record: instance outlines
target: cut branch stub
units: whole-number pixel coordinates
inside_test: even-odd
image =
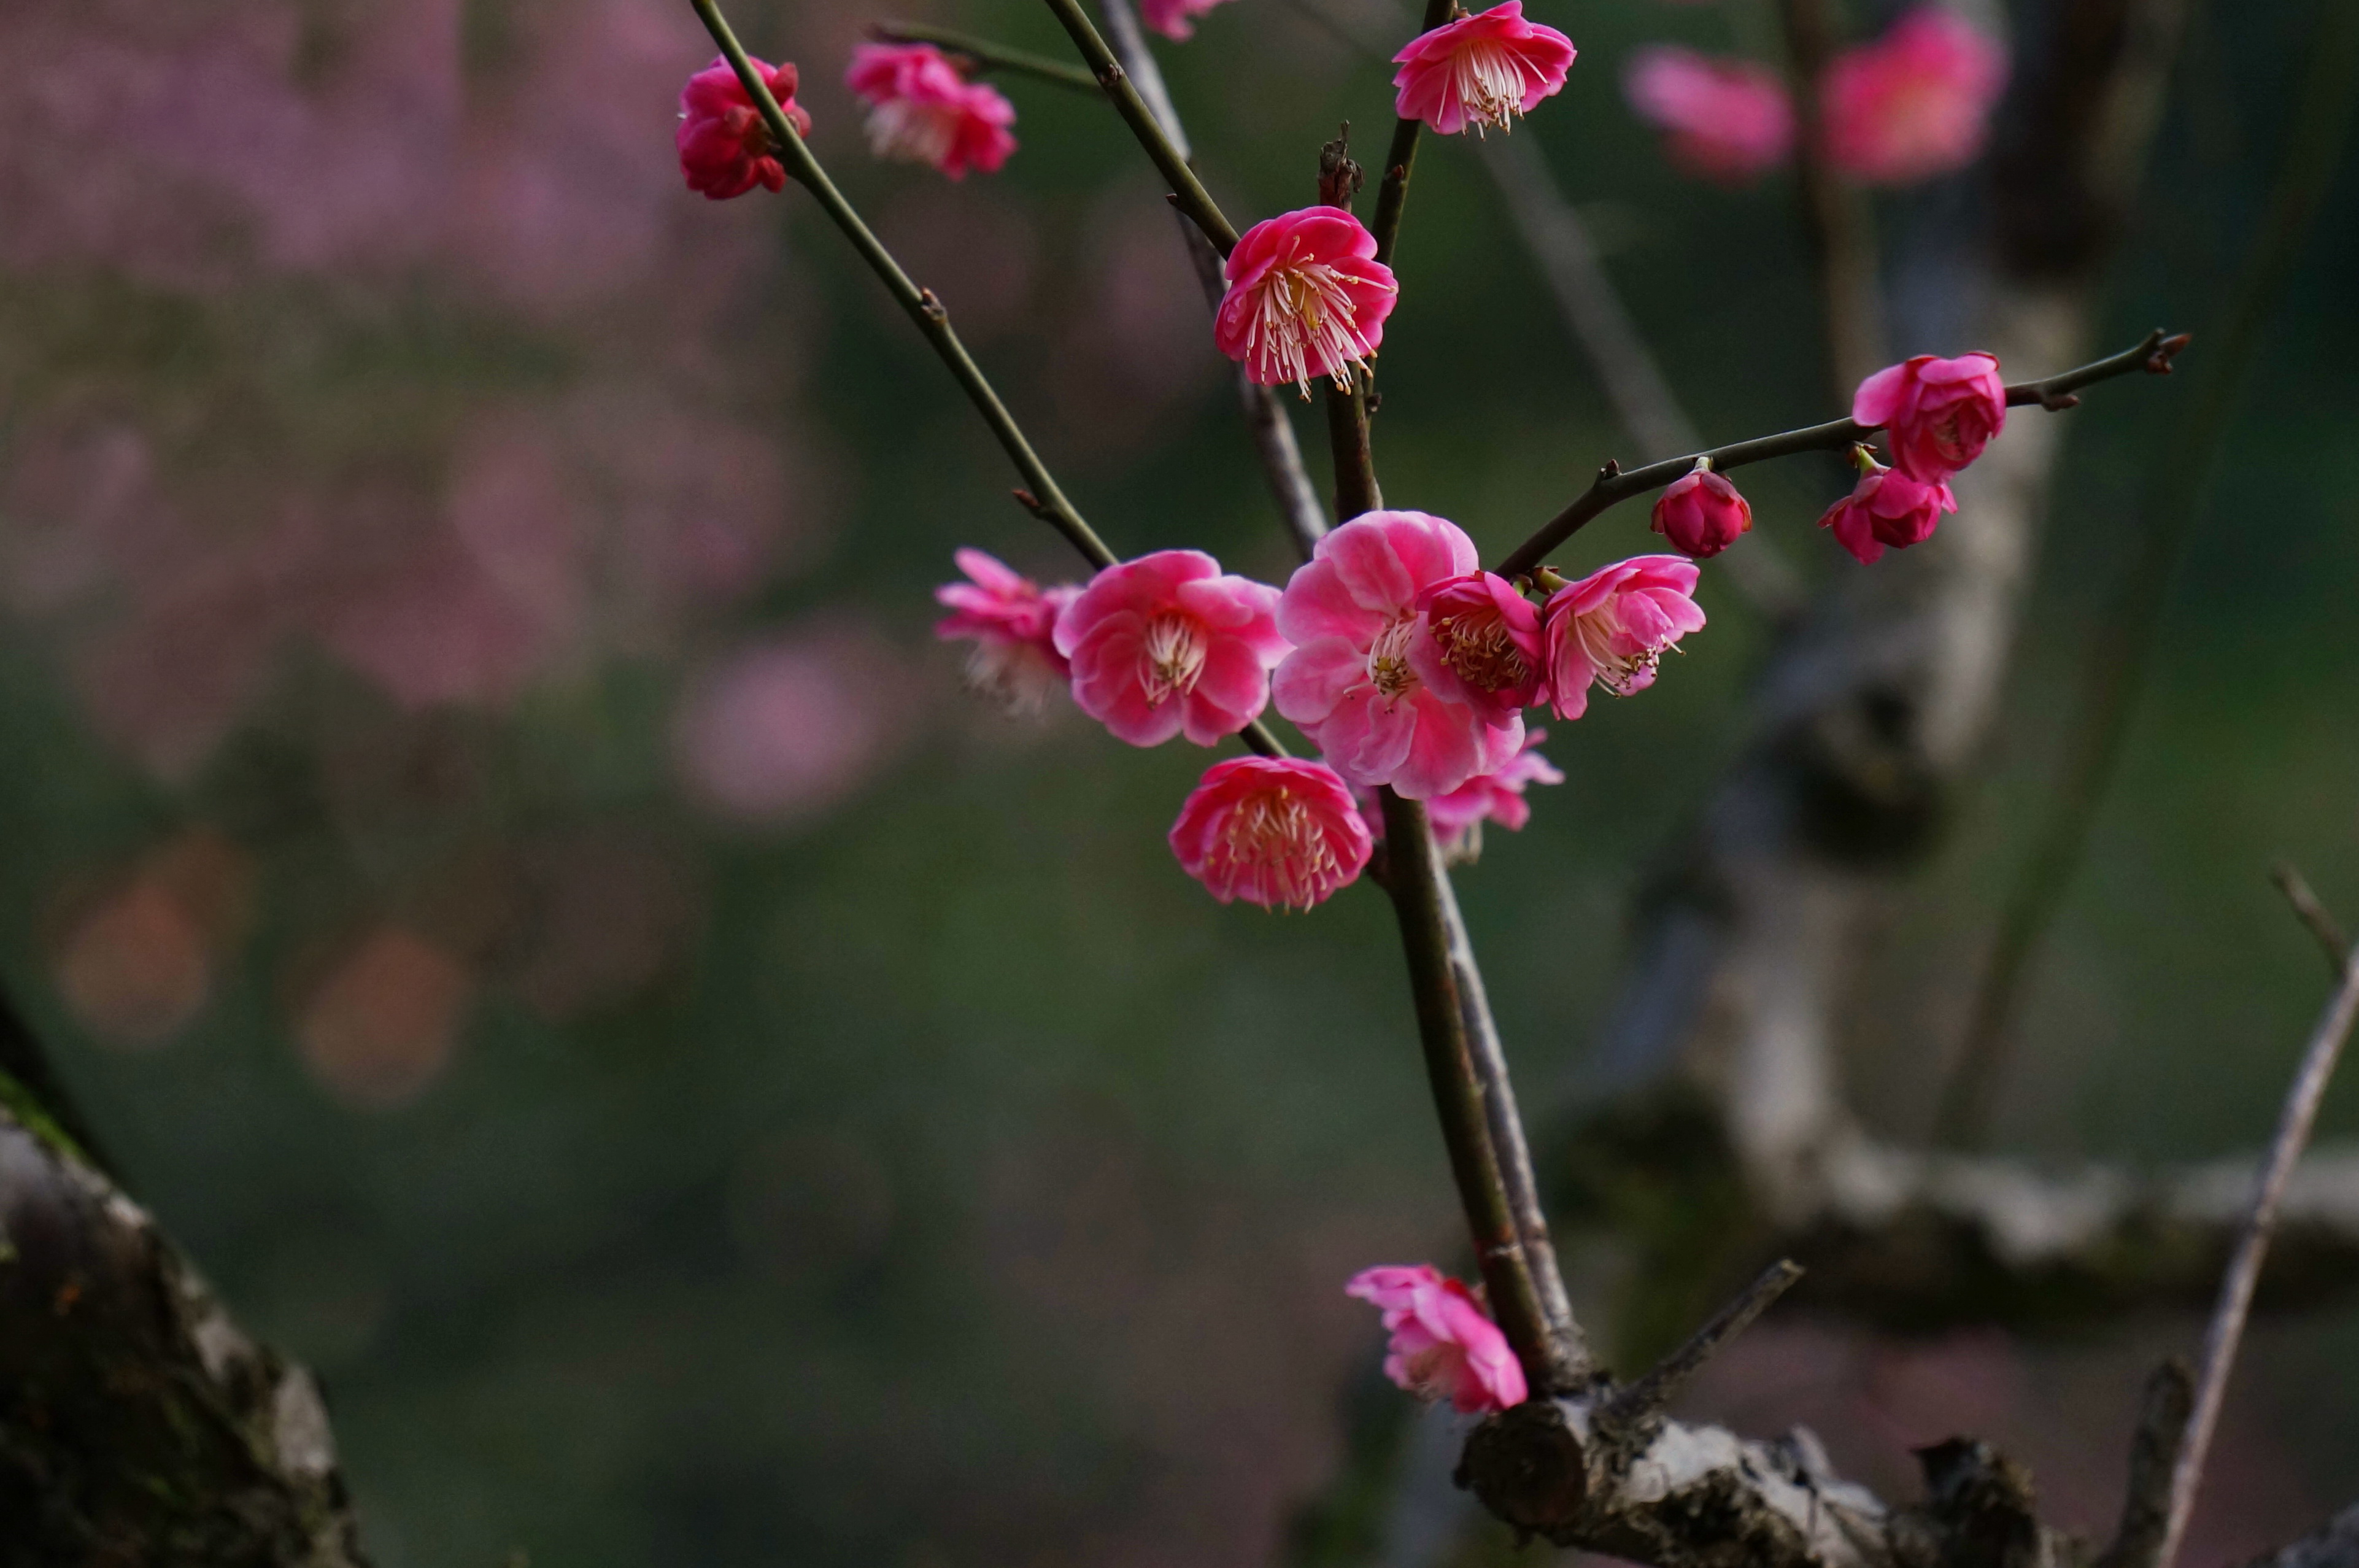
[[[1490,1511],[1525,1534],[1550,1536],[1570,1527],[1583,1512],[1589,1492],[1588,1445],[1581,1434],[1587,1422],[1582,1407],[1570,1400],[1529,1399],[1486,1421],[1470,1437],[1454,1478],[1460,1486],[1472,1490]]]

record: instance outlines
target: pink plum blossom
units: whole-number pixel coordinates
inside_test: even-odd
[[[1468,864],[1480,857],[1483,823],[1493,821],[1509,831],[1520,831],[1529,820],[1530,808],[1523,794],[1529,784],[1561,784],[1565,776],[1535,748],[1546,739],[1545,730],[1527,730],[1522,750],[1497,770],[1471,779],[1459,789],[1426,801],[1430,828],[1446,864]],[[1353,790],[1364,819],[1373,835],[1381,840],[1386,833],[1380,801],[1374,790]]]
[[[1506,723],[1524,708],[1547,700],[1545,667],[1541,653],[1541,630],[1538,611],[1504,579],[1487,572],[1476,572],[1430,585],[1416,600],[1426,635],[1411,643],[1410,659],[1417,673],[1438,695],[1470,705],[1494,724]]]
[[[717,58],[713,64],[691,76],[682,93],[676,142],[682,171],[690,187],[714,200],[734,198],[759,184],[775,192],[782,190],[786,175],[754,102],[726,60]],[[757,60],[751,62],[797,131],[809,134],[810,116],[793,99],[799,82],[797,68],[790,61],[774,69]]]
[[[1298,759],[1245,757],[1216,763],[1190,795],[1169,833],[1169,843],[1182,867],[1224,904],[1239,898],[1266,908],[1309,909],[1355,880],[1371,857],[1373,840],[1343,779],[1323,764]]]
[[[1667,133],[1666,153],[1673,163],[1689,173],[1729,184],[1741,184],[1783,164],[1790,154],[1795,136],[1795,118],[1786,86],[1775,71],[1753,60],[1708,57],[1674,46],[1655,46],[1635,54],[1623,78],[1625,95],[1637,115]]]
[[[1844,51],[1828,64],[1821,83],[1821,110],[1827,157],[1836,167],[1862,180],[1888,184],[1910,183],[1964,168],[1980,153],[1993,112],[2009,75],[2006,58],[1999,44],[1944,5],[1928,5],[1913,8],[1876,41]]]
[[[1751,506],[1726,478],[1712,471],[1708,458],[1699,458],[1693,471],[1666,487],[1652,509],[1650,528],[1689,556],[1702,559],[1721,553],[1752,527]]]
[[[1147,25],[1166,37],[1175,40],[1185,40],[1193,34],[1193,18],[1212,10],[1222,0],[1140,0],[1139,12]]]
[[[1077,584],[1060,584],[1044,590],[980,549],[963,548],[954,552],[955,561],[970,581],[942,585],[934,592],[937,601],[953,612],[936,624],[936,636],[945,640],[972,639],[966,674],[972,689],[995,699],[1014,713],[1039,713],[1051,692],[1068,687],[1071,665],[1053,644],[1057,617],[1082,592]]]
[[[1399,1388],[1430,1400],[1448,1399],[1458,1411],[1468,1414],[1508,1409],[1528,1397],[1525,1375],[1505,1337],[1461,1281],[1442,1276],[1429,1264],[1410,1266],[1382,1266],[1363,1270],[1346,1285],[1346,1293],[1377,1306],[1390,1337],[1384,1372]]]
[[[1654,683],[1662,651],[1704,626],[1706,617],[1691,598],[1701,574],[1692,561],[1674,555],[1648,555],[1614,562],[1552,594],[1546,607],[1545,654],[1554,712],[1562,719],[1576,720],[1585,713],[1590,687],[1596,685],[1617,696],[1630,696]]]
[[[1307,399],[1311,377],[1331,376],[1339,387],[1348,387],[1350,373],[1375,354],[1398,291],[1393,271],[1375,259],[1375,237],[1349,212],[1322,204],[1256,223],[1243,234],[1225,265],[1227,289],[1216,314],[1215,341],[1222,353],[1245,365],[1254,382],[1268,387],[1294,382]]]
[[[1836,503],[1821,519],[1821,526],[1831,529],[1838,542],[1864,565],[1876,561],[1886,548],[1903,549],[1932,536],[1942,512],[1955,513],[1957,504],[1947,483],[1924,484],[1899,471],[1879,464],[1864,445],[1854,450],[1862,474],[1853,493]]]
[[[927,164],[956,180],[971,169],[996,173],[1017,145],[1008,128],[1016,119],[1015,106],[997,90],[984,83],[969,83],[948,58],[930,43],[901,45],[864,43],[855,47],[845,84],[872,105],[866,127],[872,150],[879,157]]]
[[[1886,427],[1895,466],[1921,484],[1942,483],[1973,462],[2006,424],[2006,393],[1995,356],[1976,351],[1950,360],[1922,354],[1869,376],[1856,390],[1851,418],[1863,427]]]
[[[1274,700],[1280,713],[1315,738],[1331,766],[1353,783],[1370,788],[1389,785],[1407,799],[1429,800],[1506,764],[1521,747],[1521,714],[1495,715],[1430,686],[1423,670],[1433,667],[1430,635],[1416,604],[1424,589],[1477,571],[1473,541],[1452,523],[1419,511],[1374,511],[1330,531],[1290,580],[1278,606],[1277,628],[1295,646],[1273,676]]]
[[[1577,53],[1571,40],[1558,30],[1525,20],[1521,0],[1505,0],[1492,9],[1463,16],[1419,36],[1395,56],[1397,117],[1420,121],[1440,135],[1458,135],[1469,127],[1508,129],[1515,114],[1530,113],[1540,101],[1560,92]]]
[[[1207,746],[1236,733],[1259,715],[1268,699],[1268,672],[1292,646],[1276,628],[1279,590],[1234,574],[1223,575],[1217,561],[1200,550],[1163,550],[1103,569],[1060,615],[1055,630],[1055,649],[1071,661],[1075,702],[1122,740],[1149,747],[1180,734]]]

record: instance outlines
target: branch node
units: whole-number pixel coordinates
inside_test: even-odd
[[[2040,398],[2041,407],[2046,410],[2051,412],[2067,410],[2080,406],[2082,400],[2078,394],[2070,392],[2059,393],[2042,392]]]
[[[1096,75],[1101,85],[1110,92],[1117,88],[1127,77],[1120,63],[1109,60],[1097,71]]]
[[[1357,193],[1364,186],[1364,175],[1361,166],[1349,156],[1349,121],[1341,124],[1338,137],[1321,145],[1319,164],[1319,192],[1322,203],[1349,211]]]

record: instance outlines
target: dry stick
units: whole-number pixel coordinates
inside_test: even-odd
[[[929,43],[969,63],[972,70],[1012,71],[1069,88],[1094,93],[1101,88],[1096,79],[1080,68],[951,29],[893,19],[869,25],[870,37],[888,43]]]
[[[2296,914],[2318,942],[2332,972],[2340,976],[2344,955],[2351,945],[2339,922],[2324,906],[2297,867],[2287,862],[2280,862],[2272,868],[2272,879],[2291,904]]]
[[[1308,475],[1291,423],[1273,388],[1256,383],[1242,362],[1234,368],[1241,408],[1270,491],[1299,551],[1307,557],[1326,530],[1325,510]],[[1193,162],[1189,139],[1129,0],[1099,0],[1112,49],[1158,125],[1182,158]],[[1209,304],[1217,311],[1226,288],[1222,260],[1201,232],[1186,216],[1174,214]]]
[[[1690,1378],[1718,1352],[1745,1330],[1804,1275],[1804,1269],[1790,1259],[1782,1259],[1765,1271],[1737,1297],[1722,1308],[1678,1349],[1645,1375],[1615,1394],[1602,1414],[1602,1421],[1628,1428],[1659,1414]]]
[[[1234,247],[1239,235],[1198,180],[1184,153],[1165,132],[1126,71],[1075,0],[1046,0],[1049,9],[1064,26],[1102,88],[1171,187],[1172,200],[1225,257]]]
[[[2333,1068],[2359,1013],[2359,948],[2345,956],[2341,984],[2314,1029],[2283,1110],[2207,1332],[2193,1410],[2173,1469],[2168,1521],[2154,1568],[2171,1568],[2193,1507],[2227,1383],[2286,1187],[2309,1138]]]
[[[1670,484],[1691,470],[1699,458],[1709,458],[1714,470],[1723,470],[1812,451],[1844,451],[1883,429],[1845,419],[1725,445],[1625,471],[1609,461],[1591,486],[1494,569],[1508,578],[1527,573],[1544,561],[1548,552],[1613,505]],[[2158,328],[2131,349],[2049,377],[2006,387],[2008,406],[2038,405],[2053,412],[2077,406],[2080,387],[2135,372],[2169,375],[2174,358],[2190,340],[2184,334],[2170,337]]]
[[[1017,501],[1060,533],[1095,567],[1115,565],[1117,559],[1064,495],[952,328],[946,310],[933,292],[914,283],[836,187],[779,106],[713,0],[690,0],[693,6],[752,100],[788,172],[810,192],[934,346],[1029,486],[1016,492]],[[1288,753],[1266,726],[1257,720],[1242,731],[1241,742],[1260,755],[1283,757]]]
[[[2124,1506],[2114,1542],[2096,1561],[2093,1568],[2151,1568],[2168,1526],[2173,1463],[2182,1443],[2190,1413],[2193,1395],[2191,1374],[2184,1361],[2174,1356],[2161,1363],[2150,1376],[2144,1392],[2138,1423],[2133,1437]]]
[[[2359,11],[2340,0],[2325,0],[2310,61],[2274,184],[2268,213],[2217,333],[2207,333],[2205,368],[2172,437],[2151,472],[2139,511],[2138,555],[2118,586],[2082,668],[2065,760],[2046,815],[2002,914],[1965,1032],[1936,1121],[1936,1139],[1964,1148],[1984,1139],[2013,1040],[2013,1021],[2030,964],[2071,885],[2113,778],[2147,676],[2169,588],[2223,453],[2243,386],[2339,163],[2359,93]]]
[[[1818,85],[1836,44],[1827,0],[1780,0],[1778,10],[1787,45],[1788,73],[1796,112],[1796,189],[1806,236],[1818,268],[1828,338],[1828,372],[1838,398],[1886,362],[1873,218],[1863,193],[1843,185],[1824,158],[1817,113]]]
[[[1414,165],[1421,125],[1417,119],[1402,118],[1397,120],[1380,180],[1377,201],[1371,231],[1376,242],[1375,260],[1389,265],[1394,254]],[[1448,22],[1456,0],[1427,0],[1418,37],[1433,30]]]

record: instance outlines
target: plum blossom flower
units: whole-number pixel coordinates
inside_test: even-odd
[[[1795,137],[1795,118],[1786,87],[1775,71],[1753,60],[1712,58],[1673,46],[1655,46],[1635,54],[1623,78],[1625,96],[1638,116],[1666,132],[1666,153],[1674,164],[1689,173],[1729,184],[1742,184],[1786,162]]]
[[[879,157],[929,165],[955,180],[972,169],[995,173],[1017,147],[1007,127],[1016,120],[1016,109],[1001,93],[985,83],[969,83],[951,61],[931,44],[861,44],[854,49],[845,84],[872,105],[866,127],[872,149]]]
[[[1389,785],[1408,799],[1430,800],[1503,766],[1520,748],[1522,716],[1510,712],[1502,719],[1434,689],[1421,671],[1433,667],[1430,634],[1416,604],[1424,589],[1477,570],[1473,541],[1451,522],[1418,511],[1375,511],[1337,528],[1320,539],[1311,560],[1293,574],[1278,604],[1277,629],[1296,646],[1273,675],[1273,696],[1279,713],[1314,737],[1332,768],[1353,783],[1370,788]]]
[[[1193,34],[1193,18],[1212,10],[1222,0],[1142,0],[1138,10],[1147,25],[1164,36],[1176,41],[1184,41]]]
[[[1279,590],[1220,570],[1217,561],[1200,550],[1163,550],[1102,570],[1057,618],[1054,648],[1071,662],[1075,702],[1119,738],[1138,746],[1157,746],[1179,734],[1207,746],[1242,730],[1268,702],[1268,672],[1291,648],[1275,626]]]
[[[1323,204],[1256,223],[1243,234],[1224,266],[1228,288],[1216,314],[1215,337],[1220,352],[1245,365],[1254,382],[1268,387],[1294,382],[1307,399],[1310,378],[1326,376],[1346,388],[1350,373],[1375,354],[1398,290],[1392,269],[1375,259],[1375,236],[1345,210]]]
[[[1524,1373],[1504,1335],[1461,1281],[1441,1275],[1430,1265],[1373,1267],[1356,1275],[1346,1286],[1347,1294],[1378,1306],[1390,1338],[1384,1372],[1398,1387],[1430,1401],[1448,1399],[1462,1414],[1504,1410],[1523,1402],[1528,1394]]]
[[[1596,685],[1617,696],[1632,695],[1655,682],[1662,651],[1704,626],[1706,617],[1691,598],[1701,574],[1692,561],[1674,555],[1648,555],[1615,562],[1553,593],[1546,606],[1545,655],[1554,713],[1562,719],[1576,720],[1585,713],[1590,687]]]
[[[775,192],[782,190],[786,176],[767,130],[745,87],[726,60],[717,57],[713,64],[691,76],[682,93],[676,145],[688,187],[715,201],[737,197],[759,184]],[[774,68],[757,60],[751,62],[797,131],[808,135],[811,117],[794,101],[799,75],[791,61]]]
[[[2007,82],[2007,60],[1999,44],[1944,5],[1925,4],[1904,15],[1880,39],[1840,53],[1827,67],[1821,82],[1821,109],[1827,157],[1836,167],[1862,180],[1889,184],[1911,183],[1966,167],[1979,153],[1986,137],[1990,115]]]
[[[937,601],[953,611],[935,626],[938,638],[973,641],[966,670],[970,686],[1019,714],[1039,713],[1051,692],[1069,686],[1070,664],[1055,647],[1053,634],[1059,614],[1082,593],[1078,584],[1059,584],[1045,590],[981,550],[963,548],[953,558],[970,582],[946,584],[934,591]]]
[[[1169,837],[1180,866],[1224,904],[1240,898],[1266,908],[1309,909],[1355,880],[1369,860],[1374,842],[1343,779],[1321,763],[1252,756],[1222,761],[1210,768],[1186,800]]]
[[[1752,527],[1751,506],[1726,478],[1712,470],[1709,458],[1699,458],[1692,471],[1666,487],[1652,509],[1650,528],[1689,556],[1702,559],[1721,553]]]
[[[1463,16],[1419,36],[1395,56],[1397,117],[1421,121],[1439,134],[1458,135],[1469,127],[1509,129],[1514,115],[1530,113],[1540,101],[1560,91],[1577,51],[1564,33],[1524,19],[1521,0],[1505,0],[1491,9]]]
[[[1863,564],[1875,563],[1887,548],[1901,549],[1925,540],[1935,531],[1941,513],[1957,511],[1957,504],[1947,483],[1924,484],[1899,471],[1878,463],[1864,445],[1854,448],[1854,456],[1862,474],[1853,493],[1837,502],[1821,519],[1821,527],[1831,529],[1838,542]]]
[[[1530,808],[1523,794],[1530,784],[1561,784],[1565,776],[1535,748],[1546,739],[1545,730],[1527,730],[1522,750],[1497,770],[1471,779],[1459,789],[1426,801],[1430,827],[1445,865],[1471,864],[1480,858],[1483,823],[1493,821],[1509,831],[1520,831],[1529,821]],[[1353,790],[1363,817],[1374,837],[1383,839],[1386,831],[1380,803],[1375,790]]]
[[[1922,354],[1869,376],[1856,390],[1851,418],[1863,427],[1886,427],[1896,468],[1922,484],[1942,483],[1973,462],[2006,424],[2006,393],[1995,356],[1976,351],[1950,360]]]
[[[1547,700],[1538,613],[1505,578],[1479,570],[1422,589],[1416,602],[1426,634],[1409,646],[1415,671],[1437,694],[1472,706],[1494,724],[1506,723],[1526,707]]]

